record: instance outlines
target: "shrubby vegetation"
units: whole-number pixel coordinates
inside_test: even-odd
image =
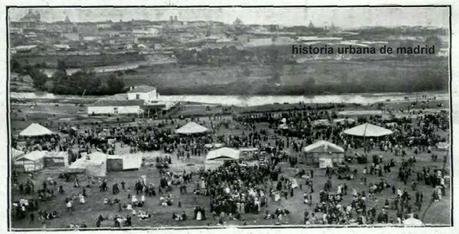
[[[11,65],[11,70],[22,75],[30,75],[33,81],[33,86],[38,90],[51,92],[57,94],[86,95],[110,95],[123,92],[124,90],[124,81],[115,74],[111,74],[108,78],[97,77],[93,72],[87,69],[84,69],[71,75],[69,75],[65,72],[66,68],[65,62],[61,61],[58,62],[58,71],[50,78],[40,71],[39,66],[31,66],[29,65],[23,66],[15,60],[12,60]]]

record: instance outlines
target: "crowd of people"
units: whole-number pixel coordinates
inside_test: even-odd
[[[159,207],[180,209],[170,212],[173,221],[182,222],[212,220],[219,224],[241,221],[244,225],[250,215],[256,215],[267,221],[272,220],[277,224],[283,224],[297,218],[299,209],[304,216],[302,220],[303,224],[401,224],[408,215],[415,212],[418,217],[425,207],[426,198],[433,203],[448,195],[448,172],[445,167],[440,168],[418,163],[420,155],[432,154],[431,163],[439,162],[434,149],[439,142],[447,141],[446,137],[437,133],[448,129],[448,116],[443,113],[432,113],[418,114],[412,119],[394,117],[389,119],[373,116],[366,119],[335,124],[331,121],[337,117],[335,111],[326,106],[314,109],[235,115],[225,119],[207,119],[214,133],[189,136],[177,134],[165,126],[179,127],[178,120],[172,119],[164,120],[156,126],[107,126],[95,125],[75,128],[67,124],[58,124],[59,134],[36,139],[26,139],[21,148],[26,152],[34,149],[68,151],[72,161],[78,158],[80,153],[98,150],[108,154],[114,154],[116,149],[115,142],[122,147],[129,147],[130,152],[161,151],[162,156],[156,158],[157,175],[150,174],[136,179],[112,179],[71,177],[65,176],[65,180],[46,179],[40,188],[32,182],[34,178],[14,182],[18,195],[30,198],[14,201],[15,218],[35,221],[35,213],[44,222],[67,215],[91,202],[94,193],[103,194],[104,199],[98,202],[113,208],[111,215],[100,214],[94,223],[98,227],[106,226],[123,227],[132,227],[134,216],[143,222],[157,218],[151,211]],[[192,157],[202,158],[210,149],[205,145],[219,142],[233,148],[254,147],[267,157],[257,158],[255,165],[243,165],[236,161],[228,162],[214,170],[202,170],[195,172],[176,172],[169,167],[178,160],[186,160]],[[299,164],[298,159],[303,148],[317,139],[326,139],[344,147],[346,151],[346,160],[340,167],[324,169],[324,173],[308,165]],[[382,138],[362,139],[349,137],[341,133],[345,130],[362,122],[369,122],[390,128],[394,134]],[[58,197],[64,197],[65,213],[50,209],[41,210],[38,201],[53,201]],[[209,199],[209,207],[195,204],[192,212],[183,208],[182,196],[192,196],[196,199]],[[291,207],[287,205],[293,199],[299,199],[303,207]],[[331,124],[316,125],[317,120],[327,119]],[[79,224],[72,223],[72,227],[86,227],[87,223]],[[280,122],[285,122],[287,128],[278,129]],[[236,129],[238,133],[227,133],[226,129]],[[13,147],[20,148],[16,139]],[[427,186],[432,194],[425,194]],[[157,179],[147,182],[147,177]],[[373,159],[361,161],[361,157]],[[386,159],[382,154],[391,156]]]

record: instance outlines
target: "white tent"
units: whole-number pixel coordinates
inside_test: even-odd
[[[207,155],[206,160],[215,160],[219,159],[224,160],[237,160],[239,159],[240,151],[236,149],[225,147],[214,150],[210,151],[209,151]]]
[[[303,151],[306,159],[306,163],[321,167],[325,165],[325,167],[330,166],[333,162],[340,163],[344,161],[344,154],[345,150],[341,147],[328,141],[321,140],[314,143],[303,148]]]
[[[131,170],[135,170],[140,168],[142,163],[142,154],[136,154],[123,154],[122,156],[118,155],[107,155],[107,159],[106,163],[107,167],[107,171],[114,171]]]
[[[18,158],[14,161],[15,166],[18,166],[25,171],[34,171],[41,170],[44,166],[44,162],[43,158],[44,158],[47,152],[48,151],[32,151]]]
[[[18,157],[18,161],[20,159],[27,159],[32,161],[36,161],[42,159],[43,159],[47,152],[45,151],[34,151],[30,152],[23,156],[19,158]]]
[[[39,136],[50,135],[54,134],[52,131],[47,128],[42,126],[42,125],[35,123],[33,123],[30,125],[25,129],[18,134],[21,136],[25,136],[30,137]]]
[[[138,169],[141,167],[142,161],[142,156],[138,154],[126,154],[124,155],[123,156],[123,170],[133,170]]]
[[[24,152],[20,150],[18,150],[14,148],[12,148],[11,151],[12,159],[15,159],[25,154],[24,153]]]
[[[74,169],[85,169],[87,175],[99,177],[103,177],[106,176],[107,168],[106,163],[107,159],[107,155],[100,152],[95,152],[88,155],[82,157],[74,162],[69,168]]]
[[[342,147],[327,141],[321,140],[312,144],[305,147],[304,147],[303,151],[307,153],[344,153],[344,149]]]
[[[327,119],[319,119],[312,122],[313,127],[314,126],[326,126],[330,125],[330,121]]]
[[[411,217],[403,221],[403,225],[406,226],[422,226],[425,224],[422,221],[413,217]]]
[[[449,144],[446,142],[440,142],[437,144],[437,148],[441,150],[448,150],[449,148]]]
[[[364,123],[366,124],[359,125],[355,127],[348,129],[344,131],[345,134],[354,136],[371,137],[379,137],[392,134],[393,133],[391,130],[374,125],[369,123]]]
[[[206,170],[209,169],[214,169],[222,165],[226,161],[234,161],[239,160],[240,156],[240,151],[238,150],[226,147],[225,147],[214,150],[210,151],[209,151],[206,157],[205,166]]]
[[[181,127],[176,130],[176,133],[181,134],[193,134],[204,133],[209,131],[209,129],[194,122],[190,122]]]

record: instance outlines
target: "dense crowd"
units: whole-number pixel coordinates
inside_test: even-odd
[[[439,142],[448,141],[437,133],[448,129],[448,119],[445,113],[429,113],[414,115],[414,119],[372,117],[362,120],[331,123],[337,116],[333,111],[316,109],[312,110],[249,114],[234,116],[230,119],[208,119],[214,132],[232,128],[241,130],[241,134],[204,134],[193,136],[174,134],[167,124],[179,127],[176,120],[165,120],[156,127],[146,126],[109,127],[96,125],[89,127],[76,128],[66,124],[60,124],[58,128],[60,133],[52,136],[26,140],[22,150],[31,151],[35,149],[68,151],[74,160],[79,157],[79,153],[97,150],[114,155],[116,141],[122,147],[129,146],[130,152],[159,150],[168,156],[156,157],[159,182],[155,184],[142,177],[132,181],[110,181],[101,178],[61,175],[60,181],[50,178],[37,187],[32,177],[14,183],[19,195],[28,198],[13,201],[14,217],[18,219],[29,219],[32,223],[37,217],[44,223],[48,220],[59,218],[62,214],[54,210],[42,210],[40,204],[63,196],[66,210],[69,214],[92,198],[88,191],[104,194],[104,199],[100,203],[113,208],[113,213],[109,215],[100,214],[94,222],[96,227],[107,226],[109,221],[114,221],[110,226],[119,227],[131,227],[134,216],[141,220],[150,220],[155,218],[149,210],[145,209],[146,204],[165,207],[175,206],[181,208],[183,204],[180,195],[202,196],[210,199],[208,208],[196,205],[192,213],[184,209],[180,212],[171,212],[172,220],[179,222],[191,220],[206,220],[210,218],[220,224],[235,220],[245,222],[248,213],[258,215],[267,220],[274,219],[276,224],[287,223],[293,211],[279,206],[280,202],[290,200],[298,193],[302,194],[304,224],[401,224],[408,215],[414,213],[418,218],[427,198],[432,204],[446,196],[449,182],[447,170],[418,164],[417,156],[422,153],[432,154],[432,163],[439,159],[432,151]],[[220,142],[230,147],[256,147],[267,156],[262,159],[258,157],[256,165],[244,165],[237,162],[228,162],[214,170],[202,170],[198,172],[175,172],[168,167],[175,161],[203,156],[210,149],[205,145]],[[322,185],[317,182],[318,174],[314,175],[314,168],[307,171],[298,166],[297,157],[304,147],[318,139],[326,139],[344,147],[347,151],[346,160],[340,167],[324,169],[326,182]],[[369,122],[390,128],[395,134],[381,138],[362,139],[349,137],[341,133],[346,129],[363,122]],[[365,147],[370,161],[360,161],[361,156],[357,151]],[[282,162],[288,162],[288,168],[296,170],[295,175],[287,176]],[[430,186],[432,194],[425,194],[419,186]],[[393,158],[385,159],[374,151],[389,153]],[[86,227],[87,223],[69,225],[73,228]],[[71,191],[64,191],[64,184],[73,184]],[[323,119],[328,120],[331,124],[314,124]],[[282,121],[288,128],[277,128]],[[363,184],[364,189],[352,185]],[[396,174],[395,179],[388,179],[392,174]],[[17,141],[12,144],[18,148]]]

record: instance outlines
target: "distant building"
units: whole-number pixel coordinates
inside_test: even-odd
[[[236,19],[233,23],[234,26],[239,26],[243,25],[242,19],[241,21],[239,18],[236,18]]]
[[[100,100],[92,104],[88,105],[88,114],[92,115],[103,114],[142,114],[143,112],[142,105],[143,107],[144,101],[142,100]]]
[[[20,45],[15,47],[10,50],[12,54],[19,53],[29,53],[37,49],[39,47],[36,45]]]
[[[178,17],[176,16],[169,16],[169,21],[170,23],[177,22],[178,21]]]
[[[146,117],[150,117],[165,113],[176,104],[171,105],[158,101],[158,94],[155,87],[144,85],[132,87],[128,93],[120,94],[101,99],[98,101],[88,106],[87,113],[90,115],[104,115],[133,114]]]
[[[54,48],[57,50],[61,51],[65,51],[70,49],[70,46],[66,44],[54,44]]]
[[[72,23],[68,16],[66,16],[64,22],[67,23]]]
[[[39,12],[34,12],[31,10],[29,10],[27,14],[20,19],[19,22],[30,23],[36,23],[40,22],[41,18],[41,16]]]
[[[147,103],[158,101],[159,95],[155,87],[144,85],[139,85],[141,86],[137,86],[131,87],[127,94],[128,96],[128,100],[142,100]]]
[[[80,36],[79,33],[68,32],[66,33],[62,33],[62,37],[66,39],[66,40],[73,41],[78,41],[80,40]]]

